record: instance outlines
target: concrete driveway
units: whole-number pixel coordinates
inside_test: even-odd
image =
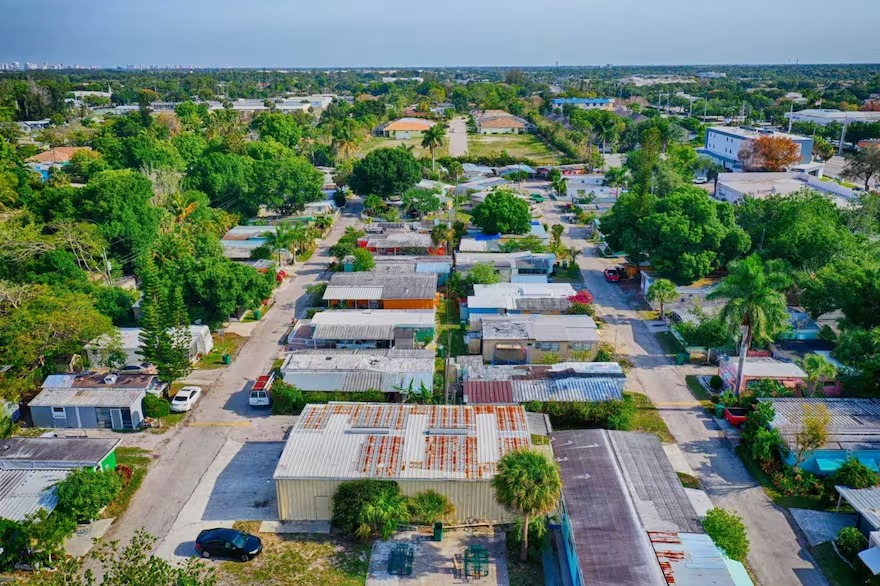
[[[452,119],[449,124],[447,131],[449,157],[457,157],[465,155],[468,151],[467,136],[467,126],[465,118],[459,116]]]
[[[201,530],[216,527],[231,527],[236,520],[249,520],[260,521],[277,519],[277,500],[272,475],[284,446],[284,442],[240,442],[229,438],[224,444],[176,518],[168,534],[158,547],[156,554],[169,560],[182,559],[195,555],[194,540]]]

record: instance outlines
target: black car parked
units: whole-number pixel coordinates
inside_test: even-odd
[[[204,558],[214,556],[238,559],[242,561],[247,561],[261,553],[262,549],[262,543],[258,537],[231,528],[214,528],[201,531],[195,540],[195,549]]]

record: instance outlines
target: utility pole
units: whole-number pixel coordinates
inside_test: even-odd
[[[843,150],[848,122],[848,116],[846,116],[842,128],[841,133],[838,150],[838,156],[841,156],[843,154]]]
[[[787,132],[791,134],[792,129],[792,125],[793,107],[794,103],[792,102],[790,109],[788,125],[788,129]]]

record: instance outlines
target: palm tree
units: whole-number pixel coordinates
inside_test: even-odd
[[[277,253],[279,266],[283,264],[282,253],[290,250],[293,242],[293,238],[292,225],[283,223],[277,225],[274,232],[266,232],[262,235],[266,240],[266,244],[272,251]]]
[[[557,506],[561,495],[562,483],[558,468],[555,463],[541,453],[529,450],[518,450],[506,454],[498,461],[498,472],[492,480],[492,485],[498,502],[507,509],[523,516],[520,558],[523,563],[527,560],[528,546],[528,530],[530,518],[552,512]]]
[[[328,214],[322,214],[315,217],[314,222],[315,227],[323,234],[332,227],[333,223],[333,218]]]
[[[664,309],[665,303],[672,301],[678,296],[678,292],[674,283],[667,279],[656,279],[649,288],[646,296],[649,302],[660,302],[660,319],[662,320],[665,315]]]
[[[556,193],[560,197],[565,197],[567,194],[567,182],[564,177],[560,176],[552,180],[551,186]]]
[[[832,379],[837,376],[837,370],[834,365],[819,354],[811,353],[805,355],[803,359],[798,362],[807,375],[807,383],[808,393],[810,396],[815,395],[822,381]]]
[[[296,265],[296,255],[302,250],[306,249],[309,243],[315,239],[314,230],[310,229],[306,224],[300,223],[296,223],[291,226],[291,243],[293,247],[292,254],[293,265]]]
[[[436,123],[423,133],[421,144],[421,147],[430,150],[432,161],[432,173],[435,169],[435,153],[436,149],[442,146],[445,142],[446,130],[444,125]]]
[[[384,490],[371,501],[365,504],[359,515],[359,525],[356,531],[357,536],[366,541],[371,537],[374,531],[378,532],[381,539],[386,540],[390,538],[397,529],[399,524],[407,522],[410,516],[409,512],[408,499],[405,495],[395,493],[390,490]]]
[[[737,380],[735,391],[738,396],[742,390],[745,360],[748,349],[754,341],[764,344],[770,342],[788,326],[789,318],[785,297],[781,291],[787,288],[791,282],[778,261],[764,262],[756,253],[746,258],[730,264],[729,273],[706,299],[726,299],[727,303],[721,309],[720,316],[734,338],[742,335]]]
[[[334,127],[332,133],[333,136],[332,145],[337,154],[344,158],[348,158],[357,147],[360,140],[359,130],[356,122],[352,119],[345,119]]]
[[[565,250],[566,254],[565,255],[571,264],[574,265],[577,257],[583,252],[580,249],[575,247],[572,247]]]

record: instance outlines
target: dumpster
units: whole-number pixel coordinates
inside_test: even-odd
[[[227,365],[231,364],[232,358],[230,354],[224,354],[222,357],[223,364]]]
[[[443,522],[435,522],[433,528],[433,539],[438,542],[442,541],[443,533]]]

